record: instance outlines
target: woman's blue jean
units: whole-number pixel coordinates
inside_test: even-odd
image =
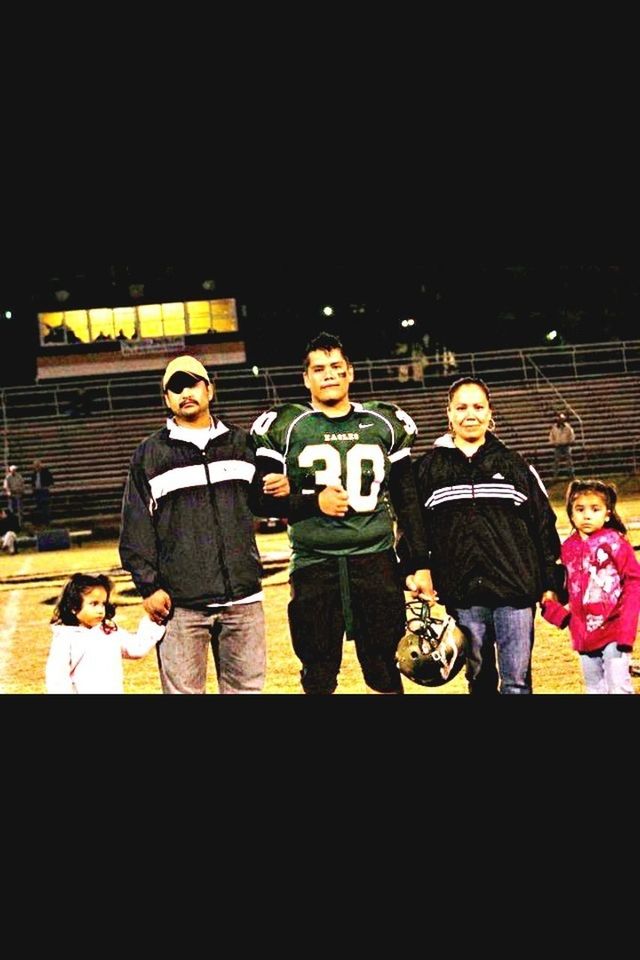
[[[467,677],[470,694],[496,694],[498,690],[502,694],[532,694],[531,660],[534,637],[535,607],[518,608],[506,606],[494,608],[482,606],[473,606],[465,609],[457,609],[454,614],[467,639]]]

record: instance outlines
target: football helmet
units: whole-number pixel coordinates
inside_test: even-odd
[[[416,599],[408,602],[406,606],[406,621],[407,631],[399,643],[396,654],[397,666],[401,673],[409,679],[421,685],[436,687],[447,683],[457,675],[463,666],[465,655],[465,637],[452,617],[447,616],[444,620],[431,616],[431,605],[426,599]]]

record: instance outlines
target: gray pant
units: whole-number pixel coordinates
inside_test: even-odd
[[[260,694],[264,685],[266,669],[266,648],[264,611],[261,601],[208,611],[192,610],[176,607],[167,625],[166,633],[157,648],[158,661],[163,694],[205,694],[206,686],[208,647],[211,643],[220,694]]]
[[[601,650],[590,654],[580,654],[580,660],[587,694],[635,694],[629,671],[631,654],[617,650],[617,643],[611,643]]]
[[[561,462],[565,460],[572,479],[575,475],[571,447],[570,445],[556,445],[554,448],[553,479],[559,477],[560,473]]]

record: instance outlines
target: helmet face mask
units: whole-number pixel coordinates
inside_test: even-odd
[[[430,613],[431,606],[427,600],[418,599],[407,602],[407,631],[398,645],[396,654],[397,666],[401,673],[409,679],[421,685],[434,687],[444,685],[459,673],[464,663],[465,653],[465,639],[454,619],[448,616],[443,619],[432,617]]]

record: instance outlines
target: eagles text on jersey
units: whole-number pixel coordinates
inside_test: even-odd
[[[292,524],[289,530],[295,567],[303,566],[326,557],[381,552],[394,545],[393,513],[388,494],[388,480],[392,464],[411,455],[411,445],[417,433],[416,425],[408,414],[392,403],[369,401],[364,403],[353,403],[351,411],[342,417],[331,418],[305,404],[286,404],[264,413],[254,422],[251,432],[255,439],[258,456],[272,458],[274,471],[285,469],[288,475],[292,493],[312,495],[326,486],[342,486],[349,495],[349,511],[344,518],[316,516]]]

